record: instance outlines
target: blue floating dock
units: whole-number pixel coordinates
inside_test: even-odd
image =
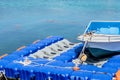
[[[81,51],[84,44],[82,43],[72,43],[62,37],[57,36],[53,36],[40,41],[30,45],[18,51],[16,51],[7,56],[6,56],[0,60],[0,70],[3,71],[4,71],[6,77],[15,79],[20,78],[20,80],[103,80],[101,79],[108,80],[112,80],[115,76],[116,72],[120,69],[120,59],[119,61],[120,55],[118,55],[114,56],[107,61],[100,67],[96,66],[92,64],[85,64],[79,65],[80,70],[74,71],[73,68],[76,65],[71,61],[75,59],[76,59]],[[24,62],[26,61],[27,63]]]

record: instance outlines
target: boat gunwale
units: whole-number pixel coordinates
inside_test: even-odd
[[[120,35],[113,35],[99,34],[94,34],[90,36],[89,35],[83,36],[85,35],[81,35],[82,38],[79,38],[80,36],[79,37],[78,35],[78,40],[82,41],[86,41],[87,40],[89,42],[120,42]],[[105,38],[101,40],[100,39],[100,38]],[[116,40],[117,37],[119,39]],[[95,40],[95,41],[92,40],[96,39]],[[94,38],[99,38],[97,39]],[[86,38],[88,39],[85,39]],[[107,38],[107,39],[106,40],[106,38]],[[116,39],[114,39],[114,38],[115,38]]]

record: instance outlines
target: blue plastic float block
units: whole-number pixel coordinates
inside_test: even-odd
[[[42,67],[33,68],[36,70],[34,70],[35,72],[35,80],[48,80],[48,78],[52,79],[53,80],[68,80],[69,76],[70,73],[74,71],[71,69],[62,68],[56,67],[40,66]]]
[[[23,56],[26,56],[37,51],[38,49],[39,51],[39,48],[43,47],[42,46],[38,48],[38,46],[34,44],[33,44],[31,45],[30,45],[26,47],[21,50],[20,49],[20,53],[22,51],[24,51],[23,54],[24,52]]]
[[[11,62],[19,58],[19,56],[10,54],[10,55],[4,57],[3,60],[7,60],[7,61]]]
[[[39,49],[35,46],[37,45],[30,45],[21,50],[25,50],[31,53],[33,53],[37,51]]]
[[[26,58],[32,61],[34,58],[26,56],[24,57],[20,57],[15,60],[16,61],[24,61]]]
[[[30,80],[35,77],[33,69],[36,65],[32,66],[32,65],[25,66],[21,64],[17,63],[10,63],[12,64],[8,64],[5,68],[5,72],[7,77],[12,78],[16,78],[20,77],[20,80]]]
[[[75,71],[71,73],[70,78],[70,80],[90,80],[90,79],[93,74],[92,72],[81,71],[79,70],[80,71]]]
[[[35,67],[34,70],[35,76],[35,80],[47,80],[50,76],[50,70],[53,70],[52,68],[50,69],[48,68],[50,67],[40,66],[39,67]]]
[[[63,53],[66,53],[64,55],[72,56],[73,59],[78,58],[76,57],[80,54],[76,52],[75,53],[75,49],[71,49],[69,50]],[[70,54],[69,55],[69,53],[70,53]]]
[[[120,70],[120,63],[113,63],[115,62],[111,63],[108,62],[106,63],[101,67],[108,68],[113,68],[118,70],[119,68]]]
[[[76,53],[80,53],[82,49],[84,44],[82,43],[80,43],[80,44],[74,47]]]
[[[4,60],[0,60],[0,72],[1,72],[5,73],[6,76],[6,71],[5,68],[7,65],[8,64],[11,62]]]
[[[46,46],[48,46],[52,44],[52,40],[46,39],[42,40],[38,43],[41,43],[45,45]]]
[[[71,52],[76,54],[77,57],[79,55],[78,51],[77,53],[75,48],[73,48],[66,51],[67,52]]]
[[[75,52],[76,54],[75,49],[76,48],[72,48],[66,51],[67,52]]]
[[[72,62],[68,62],[66,63],[65,63],[63,67],[69,67],[70,68],[71,67],[72,68],[76,65]]]
[[[119,70],[112,68],[114,67],[104,68],[105,67],[101,68],[97,71],[99,72],[103,72],[101,73],[107,74],[113,76],[115,76],[115,73]]]
[[[46,39],[54,40],[57,41],[55,40],[59,41],[65,39],[63,37],[59,36],[53,36]]]
[[[65,39],[63,37],[59,36],[54,36],[50,38],[58,39],[57,40],[59,41]]]
[[[69,80],[70,74],[71,73],[73,72],[72,68],[63,68],[65,67],[61,68],[57,67],[59,68],[55,68],[55,69],[52,73],[52,75],[56,75],[57,78],[54,80]],[[54,78],[53,77],[53,79],[54,79]]]
[[[69,56],[73,58],[71,59],[75,59],[76,58],[78,54],[75,52],[71,51],[68,51],[63,53],[62,52],[61,56]]]
[[[35,80],[45,80],[46,79],[47,80],[50,75],[50,72],[47,70],[48,68],[41,66],[36,66],[34,69],[35,76]],[[51,69],[52,71],[52,68]]]
[[[116,63],[120,63],[120,58],[116,57],[113,57],[109,59],[108,58],[108,62],[112,62],[111,63],[115,62]]]
[[[39,42],[35,44],[31,44],[34,46],[38,48],[39,50],[44,48],[45,46],[46,48],[46,45],[40,42]]]
[[[66,62],[64,63],[72,61],[73,58],[70,56],[69,56],[62,55],[58,56],[52,59],[56,60]]]
[[[103,74],[99,73],[101,74],[96,74],[92,75],[90,80],[112,80],[112,76],[105,74]]]
[[[34,71],[33,67],[34,68],[36,67],[34,66],[22,66],[20,72],[19,70],[20,76],[19,74],[20,80],[33,80],[35,76]]]
[[[8,60],[6,60],[2,59],[1,61],[0,59],[0,69],[4,69],[6,65],[10,63]]]
[[[45,66],[50,66],[57,67],[55,66],[60,67],[64,66],[64,62],[60,61],[53,61],[46,63],[47,65]]]
[[[14,51],[14,52],[9,55],[12,55],[22,57],[27,55],[31,53],[30,52],[25,50],[22,50],[18,51]]]
[[[97,69],[101,69],[95,66],[91,65],[87,64],[89,65],[80,65],[80,70],[92,71],[95,72],[99,70]]]
[[[14,63],[10,63],[6,65],[5,68],[5,75],[9,78],[18,78],[20,74],[19,72],[21,69],[23,65],[22,64]]]
[[[26,56],[30,54],[30,51],[26,50],[19,50],[21,51],[16,51],[10,54],[13,55],[17,56],[22,57]]]
[[[52,38],[47,38],[47,40],[51,40],[52,43],[55,43],[59,41],[57,38],[51,37]]]
[[[29,79],[34,78],[34,73],[33,68],[37,66],[41,66],[42,63],[42,65],[50,61],[43,59],[39,60],[41,59],[37,60],[33,59],[34,58],[30,58],[28,59],[32,61],[32,63],[30,65],[26,66],[25,66],[22,64],[13,62],[9,64],[6,66],[5,67],[6,76],[10,78],[16,78],[20,77],[20,80],[31,80]],[[23,61],[26,59],[22,57],[22,58],[17,59],[16,61],[20,62],[18,61]]]

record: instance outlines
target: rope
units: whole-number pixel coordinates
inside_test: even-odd
[[[88,41],[86,40],[81,52],[78,58],[81,58],[84,53],[86,46]]]
[[[51,60],[45,64],[40,64],[34,61],[43,61],[45,60],[33,60],[33,61],[31,60],[32,63],[26,66],[36,67],[34,66],[46,66],[56,68],[62,68],[60,69],[64,68],[68,69],[72,69],[74,67],[65,67],[63,66],[64,67],[50,65],[48,64],[54,61],[56,60]],[[80,70],[78,71],[85,72],[90,72],[96,74],[103,74],[112,75],[110,73],[104,72],[98,72],[86,70]],[[3,74],[5,78],[5,80],[8,80],[6,76],[4,75],[6,74]],[[14,62],[19,63],[21,61],[16,61]],[[32,64],[33,64],[33,65],[32,66]]]

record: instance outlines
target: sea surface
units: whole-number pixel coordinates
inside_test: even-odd
[[[63,36],[63,37],[68,39],[73,42],[78,42],[76,38],[77,38],[77,36],[83,33],[86,27],[91,20],[120,20],[120,0],[0,0],[0,55],[6,53],[10,54],[11,53],[21,46],[30,44],[34,41],[38,39],[42,40],[48,36]]]

